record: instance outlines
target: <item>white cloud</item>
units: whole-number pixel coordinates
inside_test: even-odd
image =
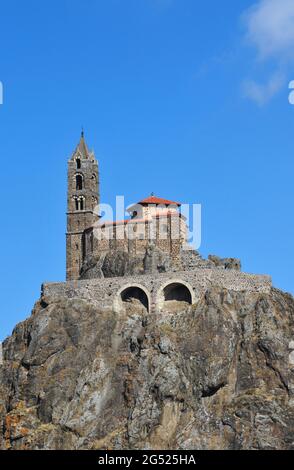
[[[260,83],[255,80],[246,80],[243,84],[243,88],[244,96],[252,100],[261,106],[267,103],[271,98],[275,96],[285,83],[285,78],[287,67],[294,62],[294,0],[258,0],[255,4],[244,13],[242,17],[245,27],[245,36],[247,43],[255,48],[260,68],[266,61],[270,61],[271,67],[277,72],[272,72],[271,76],[264,81],[264,83]]]
[[[249,42],[257,48],[259,58],[264,59],[273,57],[282,61],[286,61],[294,59],[294,0],[260,0],[244,14],[244,19],[246,27],[246,37]]]
[[[254,80],[247,80],[243,82],[243,92],[244,96],[250,99],[256,103],[260,106],[262,106],[269,102],[274,95],[282,88],[285,83],[285,77],[281,74],[277,73],[272,76],[266,83],[259,83]]]

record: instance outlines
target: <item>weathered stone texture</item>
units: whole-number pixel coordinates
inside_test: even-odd
[[[149,293],[151,299],[151,303],[154,307],[158,306],[158,297],[162,288],[168,284],[175,282],[184,283],[187,285],[194,297],[198,300],[203,296],[208,288],[215,286],[235,291],[262,292],[268,293],[271,290],[272,284],[270,276],[262,275],[253,275],[232,270],[228,270],[204,268],[199,268],[192,271],[181,271],[162,273],[153,273],[142,276],[114,277],[110,278],[81,280],[59,283],[44,283],[42,287],[43,296],[54,301],[61,297],[66,297],[71,298],[76,297],[84,299],[101,306],[112,308],[116,301],[119,294],[124,287],[135,285],[139,286]]]
[[[158,241],[157,244],[147,243],[145,248],[137,252],[126,251],[118,248],[94,255],[87,255],[82,264],[79,279],[89,279],[125,276],[144,275],[142,274],[182,271],[193,271],[200,268],[207,268],[223,270],[230,270],[241,271],[241,261],[235,258],[223,258],[213,255],[209,255],[208,259],[204,259],[196,250],[189,248],[185,249],[178,246],[176,250],[177,256],[170,256],[166,249],[160,249]]]
[[[231,269],[239,271],[241,271],[241,262],[239,259],[233,258],[221,258],[215,255],[208,255],[208,260],[212,262],[214,266],[218,267],[222,267],[224,269]]]
[[[79,143],[68,163],[67,182],[68,186],[67,195],[67,223],[66,246],[66,279],[78,279],[84,258],[85,247],[85,231],[95,223],[98,218],[95,209],[100,200],[99,189],[99,180],[98,163],[93,153],[89,151],[82,133]],[[93,241],[90,238],[89,242]]]
[[[72,298],[67,295],[44,298],[37,303],[30,318],[16,327],[12,335],[3,344],[4,363],[0,368],[0,416],[1,424],[0,445],[2,449],[112,449],[145,448],[166,449],[294,449],[294,367],[292,358],[294,333],[294,298],[273,288],[266,292],[229,290],[222,287],[209,286],[192,306],[179,302],[171,305],[168,311],[149,314],[135,303],[125,303],[126,309],[118,314],[110,308],[101,308],[90,298],[79,298],[80,293],[72,287]]]

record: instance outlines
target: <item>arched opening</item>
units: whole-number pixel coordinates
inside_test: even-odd
[[[85,206],[84,208],[85,202],[84,197],[80,197],[79,202],[80,200],[80,210],[84,210]]]
[[[77,158],[76,161],[76,168],[79,169],[81,168],[81,162],[80,158]]]
[[[139,287],[135,286],[131,286],[123,290],[120,294],[121,300],[123,304],[124,307],[128,310],[134,310],[134,312],[138,311],[138,309],[142,309],[142,306],[148,313],[149,307],[149,302],[148,297],[144,290]]]
[[[82,196],[78,197],[76,196],[72,199],[74,199],[75,210],[78,211],[86,210],[85,209],[85,198]]]
[[[192,304],[192,296],[190,291],[187,286],[183,284],[174,282],[174,283],[169,284],[163,289],[164,301],[171,301],[184,302],[190,304]]]
[[[191,285],[185,281],[181,279],[169,279],[171,280],[163,284],[157,293],[156,300],[156,306],[159,310],[163,310],[167,312],[179,312],[187,309],[191,305],[195,304],[196,300],[195,293]]]
[[[98,203],[98,202],[97,198],[92,196],[92,209],[94,210],[96,207]]]
[[[82,175],[78,174],[77,176],[76,174],[76,190],[82,190],[83,188],[83,179]]]

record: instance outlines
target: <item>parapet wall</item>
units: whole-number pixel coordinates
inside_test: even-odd
[[[118,302],[118,298],[124,289],[132,286],[141,288],[146,294],[150,303],[150,311],[153,311],[156,307],[160,308],[160,303],[159,301],[162,290],[169,284],[174,283],[181,283],[188,287],[191,293],[193,303],[197,301],[207,289],[213,286],[235,291],[263,292],[268,293],[272,286],[271,277],[266,275],[253,275],[231,270],[210,269],[201,268],[190,271],[181,271],[137,276],[108,278],[84,280],[71,281],[59,283],[44,283],[42,287],[42,296],[50,298],[51,301],[60,297],[75,298],[77,297],[88,300],[100,307],[115,307]]]

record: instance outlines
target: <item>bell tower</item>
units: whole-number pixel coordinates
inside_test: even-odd
[[[66,279],[71,280],[78,279],[83,259],[83,234],[86,229],[93,226],[98,218],[98,214],[95,214],[95,207],[100,204],[99,189],[99,178],[98,163],[95,157],[94,152],[90,152],[84,138],[84,133],[82,130],[80,140],[74,152],[68,162],[67,183],[67,222],[66,245]]]

